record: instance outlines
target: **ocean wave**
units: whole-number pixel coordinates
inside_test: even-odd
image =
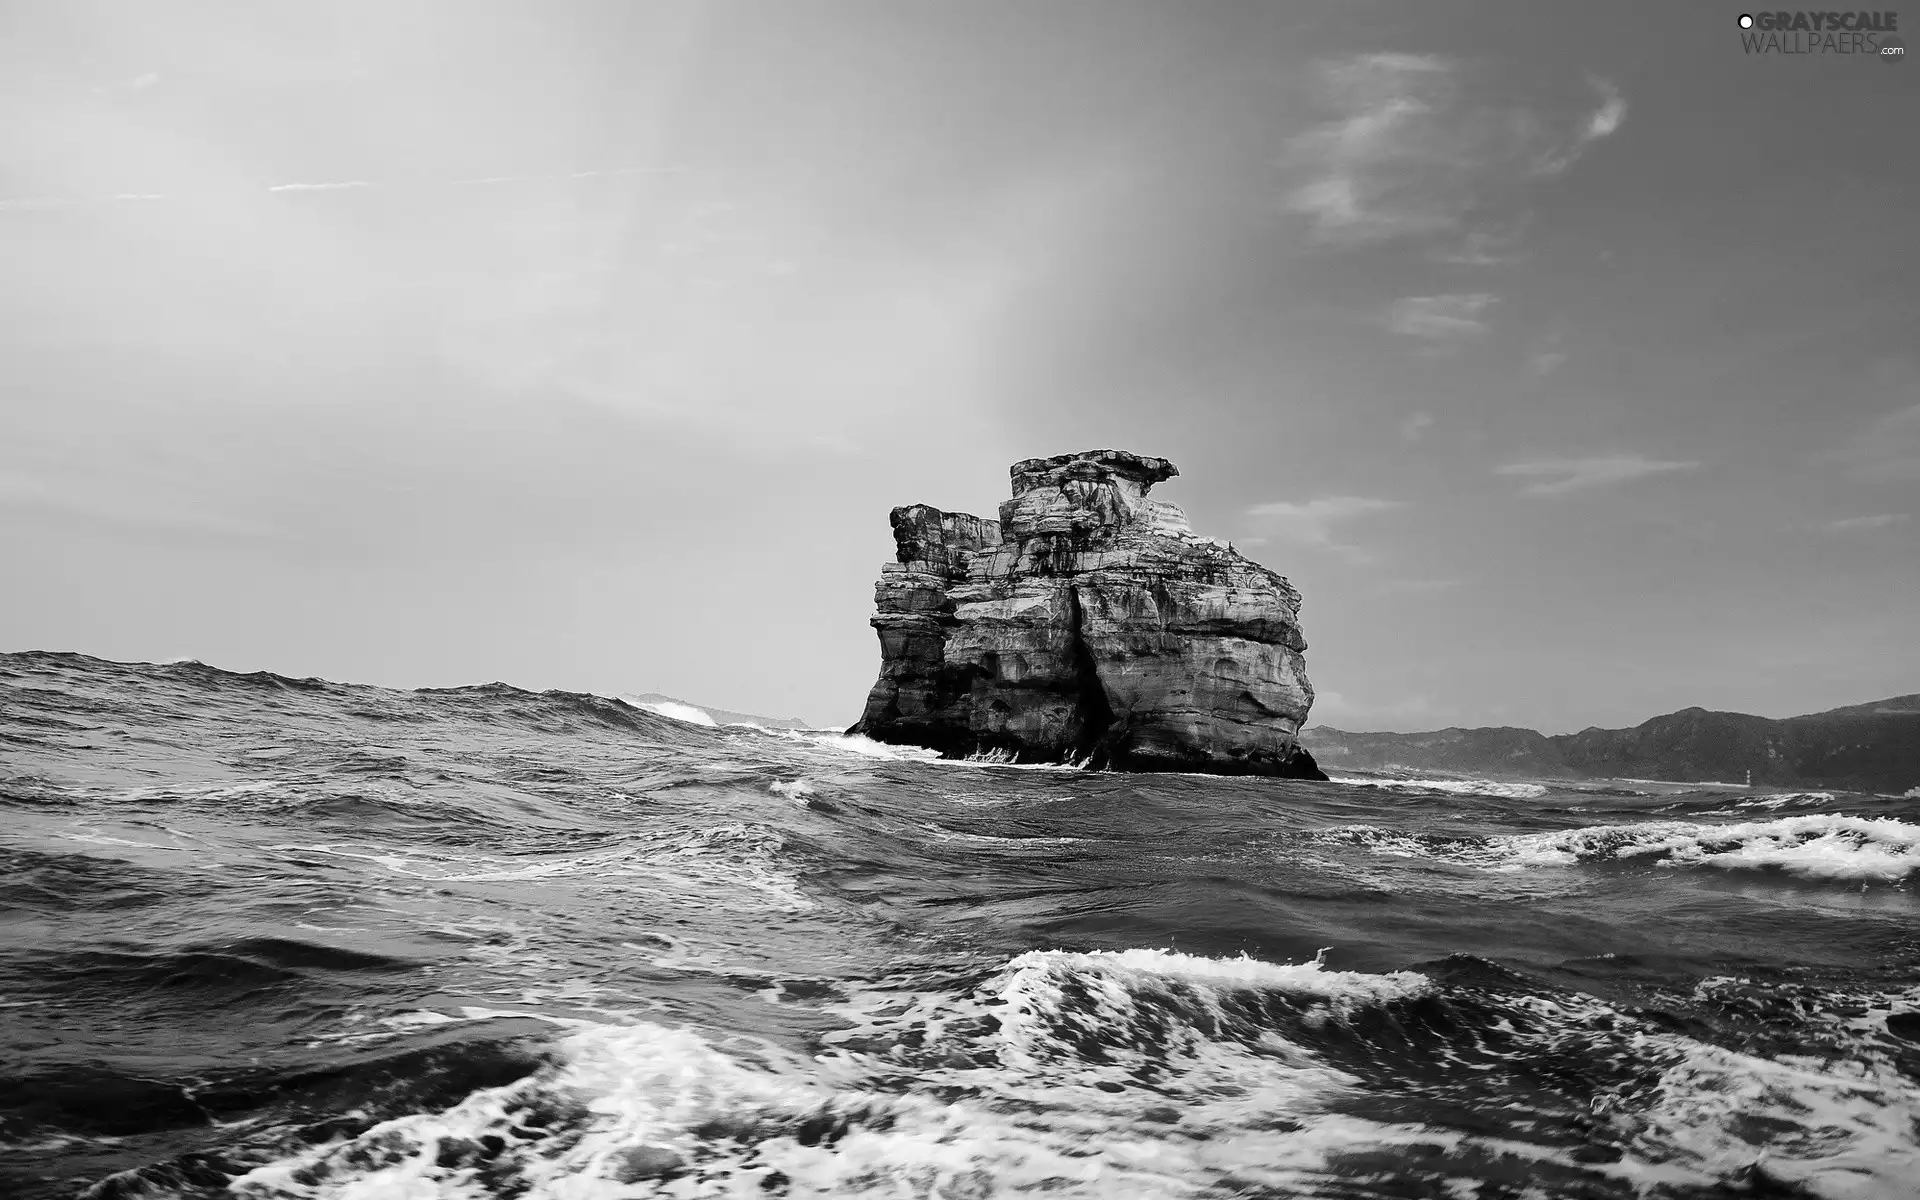
[[[1920,1090],[1886,1064],[1807,1057],[1763,1058],[1685,1039],[1661,1039],[1681,1053],[1679,1061],[1666,1069],[1630,1122],[1642,1142],[1658,1145],[1677,1162],[1723,1179],[1747,1178],[1755,1183],[1796,1186],[1815,1196],[1837,1200],[1864,1200],[1909,1195],[1920,1164],[1914,1131],[1920,1124]],[[1643,1167],[1632,1174],[1652,1184],[1666,1172]]]
[[[1666,866],[1705,866],[1723,869],[1777,869],[1806,879],[1899,882],[1920,867],[1920,827],[1894,819],[1818,814],[1730,824],[1665,821],[1586,827],[1565,831],[1484,838],[1435,837],[1357,824],[1320,832],[1321,840],[1363,845],[1383,855],[1426,858],[1493,870],[1570,866],[1598,862],[1644,860]]]
[[[8,692],[36,746],[1,786],[10,931],[0,998],[26,1066],[1,1117],[0,1174],[32,1197],[325,1198],[414,1196],[575,1200],[661,1195],[1332,1197],[1547,1195],[1612,1200],[1706,1195],[1901,1196],[1919,1176],[1912,871],[1920,809],[1890,796],[1666,785],[1644,803],[1624,783],[1360,778],[1317,789],[1193,775],[1129,776],[956,760],[832,732],[707,728],[603,699],[494,686],[418,693],[0,656],[0,668],[51,685]],[[1667,871],[1745,874],[1654,927],[1637,921]],[[1342,958],[1287,963],[1132,948],[1176,931],[1182,947],[1341,945]],[[1347,970],[1467,945],[1508,962],[1562,962],[1534,973],[1459,954],[1388,974]],[[1554,891],[1552,928],[1503,896]],[[1634,998],[1620,1009],[1561,983]]]
[[[577,880],[629,888],[642,881],[669,890],[684,903],[715,895],[738,907],[806,911],[816,905],[804,892],[786,853],[786,838],[773,828],[749,823],[733,823],[668,833],[636,834],[604,847],[572,853],[514,857],[446,851],[404,851],[354,844],[304,844],[275,846],[269,848],[373,863],[396,875],[448,883],[524,883]]]
[[[1338,784],[1401,791],[1437,792],[1458,795],[1474,795],[1513,799],[1530,799],[1545,795],[1549,789],[1540,784],[1472,779],[1399,779],[1332,776],[1329,781]]]
[[[1042,951],[1022,955],[968,992],[871,993],[842,1011],[854,1028],[827,1037],[828,1052],[809,1059],[760,1041],[650,1024],[584,1026],[561,1042],[565,1066],[528,1081],[476,1093],[446,1113],[403,1116],[340,1144],[306,1151],[233,1180],[231,1191],[242,1197],[339,1197],[409,1193],[475,1197],[511,1193],[546,1198],[622,1195],[625,1187],[689,1195],[839,1195],[979,1197],[1036,1190],[1069,1196],[1158,1197],[1195,1194],[1204,1182],[1241,1177],[1278,1187],[1323,1173],[1337,1153],[1434,1141],[1426,1131],[1329,1112],[1327,1100],[1358,1081],[1262,1028],[1248,998],[1277,997],[1335,1021],[1350,1008],[1420,993],[1430,985],[1418,975],[1374,976],[1245,960],[1210,960],[1160,951],[1079,954]],[[1280,1130],[1285,1140],[1225,1136]]]
[[[662,716],[690,724],[716,728],[719,724],[705,711],[687,704],[669,701],[636,703],[634,706]]]
[[[784,740],[859,758],[889,761],[941,761],[937,751],[917,747],[896,745],[880,742],[862,735],[810,730],[784,730],[780,731],[765,731],[768,735]]]
[[[1590,998],[1551,998],[1446,987],[1419,973],[1372,974],[1134,949],[1111,953],[1027,952],[969,989],[872,990],[833,1010],[850,1022],[811,1057],[752,1037],[640,1022],[615,1025],[566,1021],[557,1065],[515,1082],[476,1091],[445,1112],[415,1113],[257,1167],[230,1182],[230,1193],[253,1200],[418,1195],[566,1200],[639,1194],[983,1197],[1039,1191],[1070,1197],[1194,1197],[1252,1190],[1292,1195],[1357,1195],[1353,1183],[1388,1169],[1431,1194],[1471,1194],[1487,1181],[1540,1192],[1610,1196],[1771,1183],[1830,1200],[1897,1195],[1920,1165],[1910,1126],[1920,1114],[1920,1090],[1881,1061],[1758,1058],[1649,1027]],[[1393,1087],[1451,1099],[1458,1122],[1404,1121]],[[1484,1089],[1502,1071],[1528,1081],[1526,1104],[1489,1111]],[[1541,1143],[1542,1122],[1581,1131],[1574,1145]]]
[[[964,757],[945,758],[936,750],[920,747],[883,743],[860,734],[846,734],[825,730],[765,730],[766,734],[838,754],[871,760],[931,763],[945,767],[1010,769],[1025,771],[1078,773],[1084,771],[1084,764],[1078,762],[1026,763],[1016,762],[1008,751],[994,749],[979,751]]]
[[[1733,809],[1765,809],[1770,810],[1786,807],[1810,807],[1835,803],[1836,795],[1828,791],[1809,791],[1772,794],[1735,802]]]

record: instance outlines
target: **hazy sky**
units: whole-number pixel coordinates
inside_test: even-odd
[[[1065,2],[514,3],[98,4],[0,3],[0,644],[409,686],[470,683],[666,692],[698,702],[837,723],[856,717],[879,660],[867,618],[896,503],[993,514],[1015,459],[1109,445],[1172,458],[1184,474],[1155,491],[1301,588],[1317,721],[1353,728],[1621,725],[1692,703],[1780,716],[1920,689],[1920,64],[1743,54],[1732,4]]]

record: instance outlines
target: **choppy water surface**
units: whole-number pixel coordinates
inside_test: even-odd
[[[1370,778],[1323,784],[946,764],[831,735],[702,728],[593,697],[489,687],[404,692],[214,670],[28,654],[0,656],[0,1191],[16,1197],[559,1197],[709,1196],[1546,1198],[1920,1195],[1920,800],[1848,794]]]

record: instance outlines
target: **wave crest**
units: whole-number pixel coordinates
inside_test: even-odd
[[[1321,840],[1357,844],[1389,856],[1430,858],[1490,870],[1572,866],[1598,862],[1644,860],[1667,866],[1705,866],[1723,869],[1778,869],[1806,879],[1899,882],[1920,867],[1920,828],[1897,819],[1811,814],[1760,821],[1725,824],[1666,821],[1584,827],[1566,831],[1482,838],[1416,835],[1365,825],[1350,825],[1320,832]]]

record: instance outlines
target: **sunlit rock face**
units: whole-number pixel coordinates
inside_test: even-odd
[[[1011,468],[1013,498],[1001,504],[998,522],[917,505],[892,510],[898,561],[883,565],[872,623],[880,636],[883,666],[860,721],[850,730],[882,741],[930,747],[952,757],[998,751],[1018,761],[1081,761],[1122,770],[1170,770],[1325,778],[1295,740],[1313,702],[1298,619],[1300,596],[1285,579],[1216,540],[1194,535],[1179,507],[1147,496],[1151,487],[1179,473],[1169,461],[1110,449],[1022,461]]]

